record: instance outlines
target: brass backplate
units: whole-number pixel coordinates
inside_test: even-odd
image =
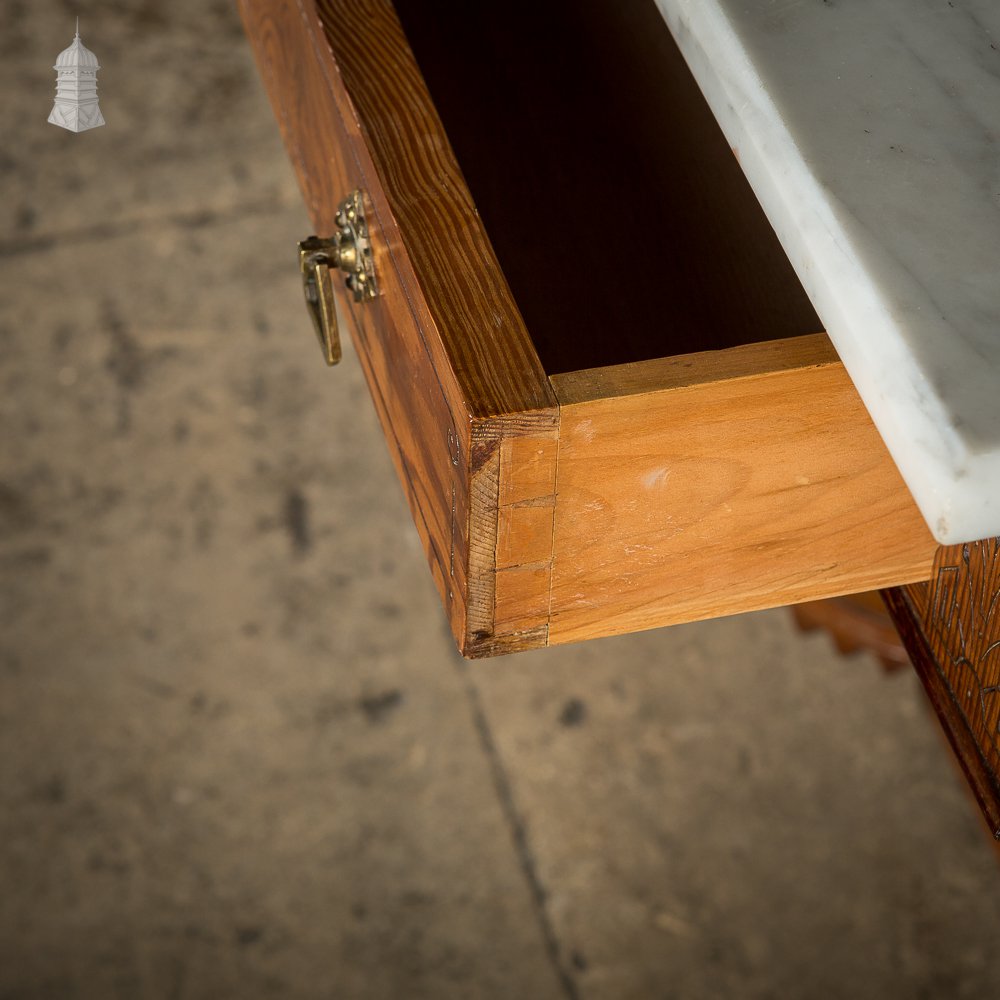
[[[364,210],[364,195],[357,189],[340,203],[335,218],[338,230],[332,237],[321,238],[314,235],[299,243],[299,259],[305,297],[324,356],[329,365],[337,364],[342,356],[330,271],[335,269],[345,273],[345,283],[357,303],[373,298],[378,294],[374,263]]]

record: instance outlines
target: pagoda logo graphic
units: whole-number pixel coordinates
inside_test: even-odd
[[[98,102],[96,75],[100,67],[96,55],[82,44],[79,34],[79,19],[77,18],[76,34],[71,45],[58,55],[54,68],[57,75],[57,91],[54,104],[47,122],[75,132],[82,132],[105,124]]]

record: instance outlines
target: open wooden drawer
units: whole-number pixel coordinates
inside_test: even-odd
[[[447,3],[376,0],[240,0],[243,16],[317,232],[332,233],[338,202],[354,188],[364,192],[380,294],[372,302],[341,304],[457,642],[466,656],[489,655],[929,579],[936,547],[652,0]]]

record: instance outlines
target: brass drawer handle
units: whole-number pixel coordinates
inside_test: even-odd
[[[363,193],[357,189],[339,205],[335,220],[339,230],[327,239],[313,235],[298,244],[300,265],[306,302],[327,364],[336,365],[342,357],[330,272],[332,267],[346,273],[345,283],[357,303],[374,298],[377,293],[374,265],[364,211]]]

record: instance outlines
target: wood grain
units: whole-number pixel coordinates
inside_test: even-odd
[[[335,230],[334,216],[339,200],[356,187],[365,190],[379,287],[378,299],[361,305],[339,298],[418,532],[460,649],[501,650],[544,641],[544,632],[505,629],[506,638],[494,636],[497,527],[500,507],[499,482],[483,465],[484,448],[499,453],[503,441],[535,432],[549,433],[558,419],[555,402],[389,2],[240,0],[241,13],[315,227],[324,236]],[[302,312],[304,349],[310,349],[307,314]]]
[[[551,378],[561,406],[676,389],[689,388],[768,374],[815,369],[840,364],[839,357],[827,335],[821,333],[781,340],[739,346],[725,350],[700,352],[574,372]]]
[[[940,548],[935,557],[931,582],[885,591],[884,597],[903,640],[994,837],[1000,841],[1000,539],[989,539],[975,544]]]
[[[497,586],[495,608],[495,631],[499,634],[514,634],[531,630],[543,630],[547,644],[552,563],[554,518],[556,502],[556,464],[558,449],[558,431],[554,429],[547,434],[502,441],[500,449],[500,481],[496,559]]]
[[[554,408],[555,402],[536,351],[513,298],[437,112],[395,12],[389,0],[317,0],[315,10],[354,113],[418,283],[409,290],[415,299],[425,302],[472,420]]]
[[[552,530],[555,500],[555,469],[557,454],[558,424],[555,413],[548,428],[535,426],[532,435],[514,438],[483,423],[475,428],[471,495],[472,523],[477,527],[470,537],[470,606],[480,610],[469,618],[469,637],[463,651],[469,657],[489,656],[548,644],[549,592],[552,561]]]
[[[810,358],[800,343],[788,344],[790,364],[776,362],[774,345],[764,345],[768,357],[753,365],[754,348],[654,362],[652,374],[635,369],[553,377],[561,405],[549,642],[567,642],[928,579],[936,546],[845,372],[820,337]],[[725,377],[715,379],[707,370],[715,365]],[[666,388],[649,388],[659,379]]]

